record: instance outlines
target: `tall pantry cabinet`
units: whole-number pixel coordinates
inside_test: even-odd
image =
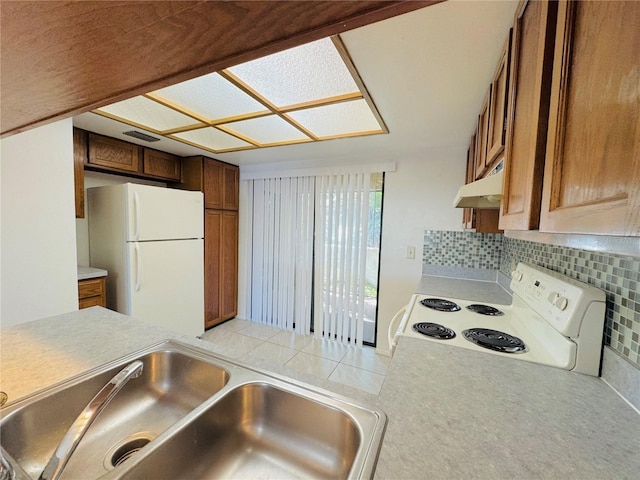
[[[205,233],[204,246],[205,256],[204,260],[205,276],[205,330],[237,315],[238,269],[238,217],[239,195],[239,167],[201,156],[183,158],[182,183],[170,186],[190,190],[198,190],[204,193],[205,210],[204,215]]]

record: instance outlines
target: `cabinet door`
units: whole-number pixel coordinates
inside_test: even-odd
[[[220,281],[220,299],[222,320],[226,320],[235,317],[237,313],[237,296],[238,244],[238,212],[232,211],[222,211],[222,218],[221,258],[220,263],[221,274]]]
[[[204,277],[205,299],[205,329],[221,323],[222,319],[220,300],[221,254],[222,226],[222,210],[217,210],[205,209],[204,261],[205,267]]]
[[[211,327],[236,316],[237,312],[237,296],[238,288],[237,284],[238,254],[238,212],[207,209],[205,213],[205,239],[204,243],[205,273],[205,328]]]
[[[551,106],[545,170],[543,201],[540,230],[550,232],[564,232],[640,236],[640,28],[640,2],[564,2],[559,6]]]
[[[106,167],[111,170],[117,170],[130,173],[138,173],[140,170],[140,152],[141,148],[137,145],[98,135],[89,132],[89,149],[88,164],[102,167]]]
[[[476,138],[475,133],[471,139],[467,155],[467,163],[465,183],[467,184],[474,181],[475,173],[475,148]],[[463,208],[463,225],[465,229],[469,229],[474,228],[473,226],[474,208]]]
[[[231,165],[225,165],[223,168],[224,181],[223,188],[223,203],[222,208],[226,210],[232,210],[237,211],[239,208],[239,168]]]
[[[529,1],[520,4],[517,11],[513,35],[508,116],[503,191],[500,214],[500,228],[519,230],[537,229],[539,221],[545,149],[547,130],[553,47],[557,6],[556,2]]]
[[[166,180],[179,182],[181,179],[181,161],[180,157],[164,152],[145,148],[143,158],[143,173],[146,175],[155,177]]]
[[[488,135],[488,141],[487,166],[490,166],[503,153],[504,149],[506,134],[509,75],[510,67],[511,37],[512,33],[510,29],[498,66],[496,70],[492,84],[492,91],[489,116],[490,120]]]
[[[491,97],[491,86],[487,93],[479,116],[477,132],[477,142],[476,142],[478,151],[476,153],[477,157],[476,172],[476,179],[481,178],[485,172],[488,165],[487,162],[488,134],[490,118],[489,120]]]
[[[205,208],[218,209],[223,209],[224,170],[224,164],[205,158],[204,161],[203,171],[204,177],[204,188]]]
[[[84,218],[85,214],[84,181],[84,165],[87,161],[88,141],[87,134],[84,130],[73,128],[73,135],[74,169],[75,210],[75,214],[76,218]]]

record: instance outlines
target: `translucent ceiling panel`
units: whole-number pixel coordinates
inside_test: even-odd
[[[251,144],[237,138],[212,127],[209,127],[180,133],[173,134],[172,137],[180,138],[187,141],[216,151],[241,148],[246,147],[252,147]]]
[[[224,127],[234,131],[248,138],[250,138],[262,144],[268,144],[309,139],[309,137],[287,122],[276,115],[273,115],[264,117],[225,124]]]
[[[105,112],[129,121],[149,127],[158,131],[162,131],[197,124],[198,121],[190,117],[177,112],[154,101],[144,97],[139,96],[133,98],[103,107],[99,108],[97,111]]]
[[[297,122],[319,137],[325,137],[371,131],[382,130],[380,125],[365,100],[358,100],[345,102],[291,112],[287,114]]]
[[[228,70],[275,105],[281,107],[360,91],[331,40],[327,38],[232,67]]]
[[[152,93],[181,106],[210,120],[217,120],[266,110],[265,106],[258,102],[215,72],[204,76],[158,90]]]

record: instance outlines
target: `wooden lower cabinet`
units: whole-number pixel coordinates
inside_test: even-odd
[[[205,255],[205,328],[209,328],[236,316],[237,312],[237,304],[238,280],[237,276],[238,254],[238,212],[213,209],[205,209],[205,243],[204,247]]]
[[[106,307],[106,277],[100,277],[99,278],[95,278],[80,280],[78,282],[78,289],[79,309],[90,308],[88,307],[99,306]]]

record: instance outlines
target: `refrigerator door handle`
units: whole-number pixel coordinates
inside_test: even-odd
[[[135,220],[134,237],[134,241],[138,241],[140,237],[139,227],[140,213],[140,200],[138,192],[133,192],[133,198],[134,210]]]
[[[134,242],[134,247],[136,255],[136,279],[135,290],[136,292],[140,291],[141,287],[142,271],[142,265],[140,247],[138,242]]]

